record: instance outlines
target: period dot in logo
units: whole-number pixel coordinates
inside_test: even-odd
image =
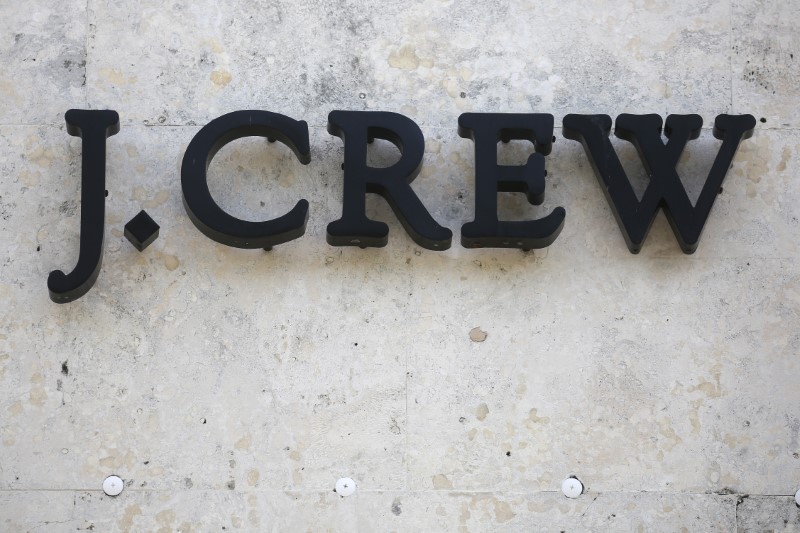
[[[124,236],[141,252],[155,240],[158,236],[160,227],[143,209],[124,226]]]
[[[335,492],[341,496],[344,497],[352,495],[356,489],[356,484],[354,480],[350,478],[340,478],[335,485]]]
[[[119,495],[122,492],[124,487],[124,483],[122,479],[115,475],[111,475],[106,478],[103,483],[103,489],[104,493],[111,497]]]
[[[564,495],[568,498],[574,499],[579,497],[583,493],[584,487],[581,481],[574,477],[566,478],[562,483],[562,491]]]

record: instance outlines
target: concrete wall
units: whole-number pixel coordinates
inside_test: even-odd
[[[799,181],[800,3],[756,0],[429,2],[174,0],[32,0],[0,4],[0,239],[6,250],[0,271],[0,531],[798,531],[800,521],[793,495],[800,486]],[[706,126],[678,165],[688,189],[696,197],[719,146],[709,127],[718,113],[751,113],[759,120],[754,137],[742,144],[694,255],[683,255],[662,213],[639,255],[630,254],[580,145],[560,136],[565,113],[700,113]],[[425,168],[413,186],[435,218],[456,234],[452,250],[433,253],[414,244],[381,199],[369,199],[369,214],[391,226],[386,249],[333,248],[325,243],[325,226],[341,214],[343,144],[324,129],[333,109],[397,111],[417,121],[426,137]],[[533,208],[517,195],[502,195],[504,217],[537,219],[560,205],[567,209],[566,228],[551,248],[530,252],[460,248],[457,234],[474,213],[473,144],[456,134],[457,116],[465,111],[553,113],[557,125],[545,204]],[[238,140],[223,149],[210,167],[212,195],[231,213],[250,220],[270,219],[306,197],[312,206],[306,236],[269,252],[232,249],[208,240],[191,224],[182,207],[179,172],[184,149],[200,127],[223,112],[263,108],[309,122],[313,162],[302,167],[286,147],[259,139]],[[77,302],[59,306],[49,301],[45,279],[52,269],[71,270],[78,256],[81,141],[66,134],[63,115],[68,108],[116,108],[123,127],[108,143],[105,260],[95,288]],[[141,254],[122,237],[123,225],[143,208],[162,226],[159,239]],[[614,141],[640,191],[646,182],[632,146]],[[561,481],[572,474],[583,481],[588,492],[573,501],[560,494]],[[532,150],[525,142],[501,148],[504,161],[521,163]],[[127,488],[114,499],[99,490],[109,474],[122,476]],[[332,489],[341,476],[356,480],[356,493],[344,499]],[[390,163],[397,150],[378,141],[369,157]]]

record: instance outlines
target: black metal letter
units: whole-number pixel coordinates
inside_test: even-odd
[[[684,254],[692,254],[697,248],[703,228],[730,165],[741,141],[752,136],[756,121],[752,115],[717,115],[713,133],[722,143],[696,203],[692,205],[675,168],[687,142],[699,136],[703,121],[699,115],[668,115],[664,131],[668,140],[665,145],[661,138],[662,118],[656,114],[640,115],[622,114],[617,117],[615,131],[617,137],[632,143],[636,148],[650,179],[641,201],[637,197],[610,141],[611,119],[608,115],[585,115],[569,114],[563,118],[563,136],[581,142],[631,252],[639,252],[659,208],[662,208]]]
[[[417,124],[405,116],[391,112],[345,111],[336,110],[329,113],[327,129],[329,133],[344,140],[344,185],[342,217],[327,226],[327,242],[334,246],[384,247],[388,241],[388,226],[384,223],[367,218],[365,211],[365,193],[377,193],[386,200],[405,229],[416,243],[425,248],[439,251],[448,249],[451,244],[452,232],[435,221],[409,185],[421,171],[424,149],[424,137]],[[385,139],[396,145],[402,154],[400,160],[389,168],[376,168],[367,166],[367,144],[375,138]]]
[[[296,239],[305,233],[309,203],[303,198],[287,213],[275,219],[259,222],[242,221],[227,213],[216,204],[209,191],[207,180],[207,170],[213,158],[222,147],[233,140],[249,136],[258,136],[280,141],[289,147],[304,166],[310,162],[308,127],[306,121],[297,121],[280,114],[257,110],[242,110],[223,115],[211,121],[198,132],[189,144],[182,162],[181,179],[184,207],[190,219],[201,232],[213,240],[231,247],[251,249],[256,248],[271,249],[272,246]]]
[[[475,220],[462,226],[461,245],[468,248],[490,247],[497,248],[518,248],[524,250],[547,247],[554,242],[563,228],[565,213],[564,207],[558,207],[542,219],[521,221],[499,221],[497,217],[497,192],[524,192],[532,205],[539,205],[544,201],[546,172],[544,156],[551,152],[554,118],[549,114],[466,113],[458,118],[458,134],[463,138],[471,138],[475,145]],[[527,140],[533,143],[537,153],[531,154],[524,166],[497,165],[497,141],[507,142],[512,139]]]
[[[78,299],[89,291],[98,277],[102,265],[104,233],[106,140],[120,131],[118,112],[111,110],[83,110],[73,109],[66,112],[65,117],[68,135],[82,138],[81,211],[79,257],[75,267],[68,275],[60,270],[50,272],[47,282],[50,297],[53,302],[66,303]]]

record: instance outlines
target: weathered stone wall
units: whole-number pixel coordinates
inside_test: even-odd
[[[0,4],[0,234],[7,252],[0,265],[0,531],[751,531],[800,529],[794,494],[800,486],[800,269],[799,93],[800,3],[746,0],[472,2],[161,0],[30,0]],[[709,129],[718,113],[752,113],[759,121],[753,138],[743,142],[694,255],[683,255],[662,213],[639,255],[630,254],[581,146],[561,136],[560,121],[566,113],[700,113],[706,126],[678,164],[687,188],[696,197],[719,146]],[[369,198],[368,214],[391,225],[386,249],[333,248],[325,243],[325,226],[341,214],[343,144],[324,129],[333,109],[396,111],[416,120],[426,137],[425,167],[413,187],[436,219],[454,231],[454,247],[441,253],[415,246],[382,199]],[[456,134],[457,116],[465,111],[553,113],[557,125],[544,205],[532,208],[519,195],[501,194],[503,216],[536,219],[563,205],[568,215],[562,235],[545,251],[467,250],[458,245],[459,228],[473,216],[473,144]],[[212,195],[231,213],[249,220],[270,219],[306,197],[311,203],[307,235],[270,252],[232,249],[210,241],[191,224],[182,206],[179,172],[184,149],[200,127],[218,115],[239,109],[267,109],[309,122],[312,162],[302,167],[286,147],[256,138],[236,141],[222,150],[210,167]],[[66,134],[63,115],[68,108],[117,109],[122,131],[108,141],[105,257],[99,280],[87,296],[67,305],[50,303],[45,280],[52,269],[70,270],[78,257],[81,141]],[[160,238],[141,254],[122,237],[123,224],[143,208],[161,225]],[[632,146],[614,141],[640,192],[647,182]],[[582,480],[588,492],[572,501],[560,494],[561,481],[571,474]],[[500,149],[503,162],[522,163],[533,148],[516,141]],[[110,473],[125,479],[125,492],[111,499],[99,489]],[[371,148],[373,162],[388,164],[398,152],[386,142]],[[339,477],[353,477],[359,488],[345,499],[332,491]]]

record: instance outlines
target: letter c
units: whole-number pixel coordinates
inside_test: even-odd
[[[275,245],[284,243],[300,237],[305,233],[308,216],[309,201],[302,199],[287,213],[275,219],[259,222],[253,222],[241,220],[224,211],[214,200],[210,193],[207,180],[207,170],[215,154],[224,146],[234,140],[249,136],[267,137],[270,141],[277,140],[287,145],[304,166],[311,161],[308,128],[306,121],[296,121],[284,115],[260,110],[242,110],[223,115],[211,121],[198,132],[190,143],[184,155],[181,168],[181,181],[184,207],[190,219],[203,234],[215,241],[231,247],[251,249],[260,248],[269,249]]]

